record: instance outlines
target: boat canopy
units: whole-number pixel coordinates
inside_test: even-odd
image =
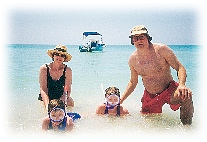
[[[87,37],[89,35],[101,35],[102,36],[100,33],[96,32],[84,32],[83,35]]]

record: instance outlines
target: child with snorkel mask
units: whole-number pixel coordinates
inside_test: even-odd
[[[45,130],[51,130],[49,129],[58,130],[71,131],[73,128],[74,123],[72,122],[76,119],[79,119],[81,116],[79,114],[75,113],[66,113],[65,110],[65,105],[63,101],[59,99],[54,99],[50,101],[48,105],[48,114],[43,120],[42,125],[42,129]]]
[[[105,100],[106,100],[104,104],[99,105],[96,110],[96,114],[101,115],[107,114],[115,116],[122,116],[128,114],[129,114],[128,110],[124,108],[124,107],[120,105],[120,93],[118,88],[116,87],[108,87],[105,91]]]

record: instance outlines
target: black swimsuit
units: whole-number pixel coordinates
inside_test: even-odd
[[[61,99],[59,98],[63,95],[65,83],[65,74],[67,66],[67,64],[64,69],[63,74],[58,80],[53,80],[51,76],[50,77],[49,66],[46,64],[45,64],[47,68],[47,82],[48,94],[49,100],[56,99]],[[41,94],[39,94],[38,100],[42,100]]]
[[[66,67],[68,66],[65,66],[63,73],[63,75],[57,80],[53,80],[51,76],[50,77],[49,67],[46,63],[47,71],[47,84],[48,92],[49,100],[56,99],[58,99],[63,95],[65,82],[65,77]]]

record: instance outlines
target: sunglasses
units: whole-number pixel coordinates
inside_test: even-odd
[[[132,36],[133,42],[137,42],[139,40],[144,40],[145,38],[145,36],[144,35],[140,35],[138,36]]]
[[[63,54],[55,52],[54,55],[59,56],[65,58],[66,56],[67,55]]]

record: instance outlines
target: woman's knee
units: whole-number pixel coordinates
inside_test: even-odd
[[[74,107],[74,102],[72,98],[70,97],[68,97],[67,100],[67,106]]]

